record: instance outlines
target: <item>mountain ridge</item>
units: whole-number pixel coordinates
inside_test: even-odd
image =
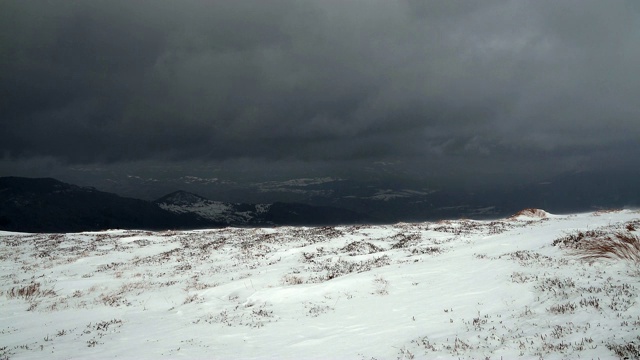
[[[371,220],[366,216],[349,210],[333,207],[283,203],[259,204],[226,203],[209,200],[199,195],[180,190],[168,194],[153,202],[125,197],[95,189],[66,183],[49,178],[0,177],[0,230],[23,232],[72,232],[114,229],[140,229],[151,230],[216,228],[228,226],[326,225],[361,223]]]
[[[36,178],[2,177],[0,181],[0,228],[4,230],[30,232],[72,232],[115,228],[134,229],[182,229],[208,227],[218,227],[222,225],[201,219],[191,214],[174,214],[161,209],[155,205],[143,200],[121,197],[115,194],[100,191],[90,187],[83,187],[62,182],[52,178]]]

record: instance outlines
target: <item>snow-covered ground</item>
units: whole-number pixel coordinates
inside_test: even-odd
[[[626,210],[562,216],[533,211],[500,221],[463,220],[381,226],[295,227],[248,229],[235,228],[178,232],[114,231],[70,234],[24,234],[0,232],[0,359],[161,358],[274,359],[384,359],[437,358],[510,359],[514,358],[583,359],[637,358],[640,347],[640,261],[592,258],[589,262],[580,258],[589,243],[624,233],[629,245],[640,228],[640,212]]]

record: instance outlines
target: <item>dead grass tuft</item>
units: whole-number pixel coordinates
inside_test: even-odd
[[[41,289],[41,283],[35,282],[30,284],[23,287],[14,287],[7,292],[6,296],[9,298],[15,298],[32,299],[41,296],[55,296],[56,294],[54,290],[50,289]]]
[[[282,282],[285,285],[299,285],[304,283],[304,279],[300,276],[288,274],[283,277]]]
[[[629,233],[618,232],[612,236],[600,237],[582,244],[578,252],[583,259],[592,261],[599,259],[626,260],[640,267],[640,237]]]
[[[509,217],[509,219],[516,219],[520,217],[542,218],[547,218],[548,215],[546,211],[540,209],[532,208],[527,208],[521,210]]]

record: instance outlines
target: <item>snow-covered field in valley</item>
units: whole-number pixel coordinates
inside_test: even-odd
[[[546,359],[611,359],[640,357],[640,247],[637,236],[640,229],[640,212],[628,210],[557,216],[534,210],[514,218],[495,221],[462,220],[379,226],[295,227],[154,232],[121,230],[68,234],[32,234],[0,232],[0,359],[175,358],[255,359],[469,359],[541,358]]]

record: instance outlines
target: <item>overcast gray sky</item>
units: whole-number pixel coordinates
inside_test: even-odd
[[[263,0],[249,1],[138,0],[46,1],[2,0],[0,4],[0,171],[5,175],[57,176],[71,169],[109,169],[133,172],[145,168],[165,168],[186,175],[197,171],[214,176],[288,177],[315,176],[366,177],[372,172],[387,171],[402,176],[457,181],[474,178],[485,181],[545,176],[578,169],[637,166],[640,155],[640,2],[635,0],[513,1],[324,0],[312,1]]]

